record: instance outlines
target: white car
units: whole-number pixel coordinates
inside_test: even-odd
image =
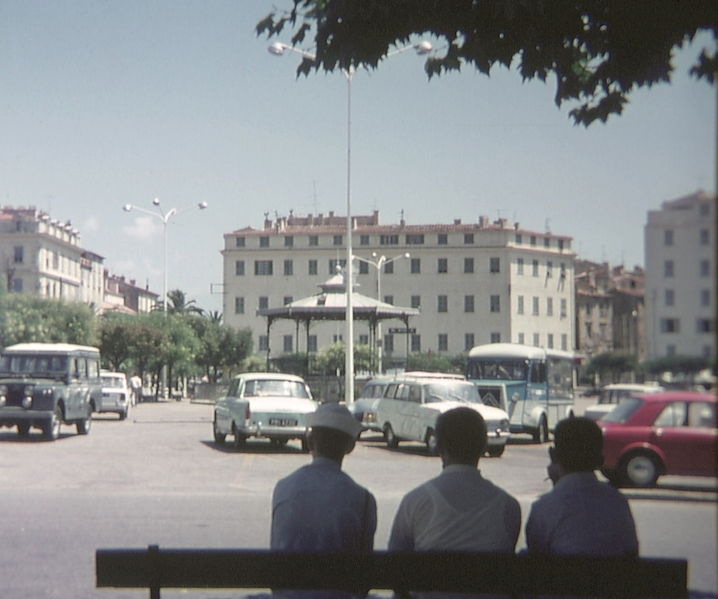
[[[430,454],[436,455],[437,449],[435,429],[438,416],[442,413],[457,407],[469,407],[481,414],[487,426],[487,454],[492,457],[500,457],[503,453],[507,442],[510,437],[508,414],[502,409],[485,405],[481,400],[476,386],[465,380],[435,376],[427,377],[416,377],[406,376],[397,379],[388,385],[377,407],[377,420],[384,434],[387,445],[393,448],[402,440],[425,442]]]
[[[233,446],[237,449],[243,447],[247,439],[252,437],[269,439],[274,446],[282,447],[291,439],[300,439],[302,450],[308,451],[307,434],[308,430],[307,417],[317,409],[318,404],[312,397],[309,387],[301,377],[289,374],[273,373],[246,373],[239,375],[232,380],[227,395],[218,400],[214,408],[213,433],[216,443],[223,444],[228,434],[233,437]]]
[[[631,396],[662,392],[664,388],[654,383],[652,384],[610,384],[602,387],[599,394],[599,398],[597,403],[586,408],[584,412],[585,417],[596,421],[600,420],[609,413],[622,401]]]
[[[102,391],[102,397],[98,411],[102,413],[117,413],[120,420],[126,419],[129,415],[131,404],[131,392],[129,388],[126,375],[121,372],[115,372],[101,371]]]

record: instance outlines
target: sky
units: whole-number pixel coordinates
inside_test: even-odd
[[[106,269],[161,294],[163,282],[163,226],[160,218],[121,210],[125,203],[153,211],[152,199],[159,198],[162,214],[177,209],[167,226],[168,289],[180,288],[206,310],[221,310],[223,235],[245,227],[262,228],[265,215],[346,214],[347,84],[341,72],[296,78],[297,55],[274,56],[267,51],[270,40],[255,35],[254,26],[275,7],[288,8],[292,0],[0,0],[0,206],[35,206],[61,222],[69,220],[80,230],[82,247],[103,256]],[[579,258],[631,266],[644,264],[643,229],[649,209],[700,189],[715,193],[716,161],[716,89],[686,74],[698,50],[694,45],[676,53],[673,83],[635,91],[622,116],[586,128],[572,124],[566,107],[555,107],[553,81],[523,83],[518,73],[498,68],[488,78],[469,68],[428,81],[421,58],[410,51],[387,59],[376,71],[357,71],[351,86],[352,214],[367,214],[379,209],[381,224],[422,224],[478,221],[481,215],[518,222],[525,229],[571,236]]]

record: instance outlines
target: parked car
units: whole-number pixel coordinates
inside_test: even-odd
[[[125,373],[117,372],[101,371],[102,389],[102,398],[98,412],[105,413],[117,413],[121,421],[128,417],[131,405],[131,393]]]
[[[18,435],[26,438],[31,428],[39,428],[47,440],[56,440],[59,436],[62,423],[75,425],[78,434],[88,434],[91,427],[92,415],[101,403],[100,354],[97,348],[71,344],[23,343],[6,347],[0,355],[0,427],[17,427]]]
[[[603,474],[617,485],[644,487],[654,485],[660,475],[716,476],[716,459],[718,436],[716,413],[716,395],[709,393],[687,392],[664,392],[630,397],[619,404],[600,421],[604,438],[604,461]]]
[[[318,406],[308,386],[301,377],[289,374],[271,373],[246,373],[237,376],[231,381],[227,394],[218,400],[214,408],[213,431],[215,441],[220,444],[224,442],[227,435],[232,435],[234,447],[238,449],[244,446],[247,439],[252,437],[269,439],[275,446],[282,446],[292,439],[300,439],[302,450],[308,451],[307,435],[308,429],[307,418]]]
[[[368,430],[378,432],[383,432],[377,421],[377,405],[383,394],[386,387],[394,378],[393,376],[380,376],[369,380],[363,387],[359,396],[348,408],[355,418],[362,423],[364,431]]]
[[[665,390],[656,383],[652,384],[612,384],[606,385],[600,389],[598,402],[586,408],[584,412],[584,416],[593,420],[599,420],[612,411],[615,406],[623,400],[633,395],[641,394],[656,393]]]
[[[437,419],[440,414],[456,407],[470,407],[480,413],[486,422],[488,433],[487,453],[493,457],[501,456],[510,437],[508,415],[504,410],[486,405],[481,401],[478,390],[473,383],[454,377],[443,378],[435,375],[427,376],[405,376],[397,378],[388,385],[377,407],[377,420],[384,434],[387,445],[392,448],[397,447],[400,441],[405,440],[424,442],[430,454],[435,455],[437,451],[435,428]]]

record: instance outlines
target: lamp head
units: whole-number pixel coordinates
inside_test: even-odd
[[[154,206],[158,206],[160,205],[160,201],[158,197],[154,198],[152,202]]]
[[[411,255],[409,252],[407,252],[404,254],[404,258],[409,259]]]
[[[207,208],[208,207],[208,203],[205,201],[201,201],[203,202],[198,203],[198,208],[201,210],[203,210]]]
[[[425,55],[432,51],[432,46],[430,42],[425,40],[420,42],[414,46],[415,50],[418,55]]]
[[[132,209],[132,205],[130,204],[126,204],[123,206],[123,210],[127,212],[130,212]]]
[[[268,50],[272,55],[279,56],[283,56],[285,49],[284,45],[278,42],[274,42],[268,46]]]

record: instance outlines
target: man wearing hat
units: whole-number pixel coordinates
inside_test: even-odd
[[[308,441],[313,460],[276,484],[272,498],[271,546],[272,550],[295,551],[372,551],[377,521],[376,499],[369,491],[356,483],[341,468],[344,456],[351,452],[362,429],[360,424],[343,405],[328,403],[322,405],[310,416]]]
[[[634,520],[628,503],[624,496],[609,484],[598,481],[594,473],[603,463],[603,439],[601,430],[595,422],[586,418],[570,418],[558,422],[554,434],[554,446],[549,449],[551,462],[548,467],[548,474],[554,484],[554,488],[534,502],[526,526],[526,539],[528,552],[566,555],[575,554],[607,556],[616,555],[638,555],[638,543]]]

